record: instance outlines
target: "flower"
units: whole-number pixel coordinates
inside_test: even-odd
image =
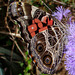
[[[65,44],[65,46],[67,50],[68,51],[63,52],[66,54],[65,59],[66,57],[66,61],[64,62],[66,66],[65,65],[66,69],[67,71],[68,69],[68,73],[72,75],[75,75],[75,22],[72,22],[72,17],[70,17],[69,20],[70,21],[66,23],[70,25],[68,29],[67,30],[69,34],[68,33],[67,39],[68,37],[68,42],[66,46]],[[62,8],[62,6],[55,8],[58,10],[51,15],[57,18],[57,19],[61,21],[63,19],[63,15],[66,19],[67,18],[69,13],[70,13],[70,10],[68,9]]]
[[[63,9],[64,12],[63,13],[64,17],[67,17],[70,12],[70,10],[68,9]]]
[[[69,31],[71,36],[74,38],[75,38],[75,23],[73,22],[74,23],[70,23]]]
[[[66,9],[61,6],[56,8],[58,10],[55,12],[53,12],[52,16],[56,17],[57,19],[61,21],[64,15],[65,18],[66,16],[67,18],[67,16],[70,12],[70,10],[68,9]]]
[[[74,68],[75,64],[75,23],[73,22],[74,23],[70,22],[70,26],[68,30],[68,31],[70,34],[68,36],[68,44],[66,46],[67,51],[65,52],[66,56],[65,55],[66,61],[65,60],[66,70],[68,70],[69,74],[74,75],[75,75],[75,66]]]

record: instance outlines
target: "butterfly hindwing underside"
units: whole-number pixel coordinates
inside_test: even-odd
[[[15,1],[11,3],[8,8],[8,16],[10,16],[12,20],[13,20],[17,21],[19,25],[22,25],[20,26],[24,28],[23,29],[22,31],[24,32],[20,32],[24,34],[23,37],[25,37],[25,39],[29,45],[28,46],[30,47],[28,47],[30,54],[33,59],[34,56],[33,62],[37,64],[36,66],[37,66],[40,71],[44,73],[51,74],[57,69],[59,64],[61,60],[63,55],[63,51],[65,43],[64,44],[65,38],[65,29],[63,24],[53,17],[48,13],[43,11],[44,10],[39,9],[34,6],[32,6],[26,3],[17,1]]]

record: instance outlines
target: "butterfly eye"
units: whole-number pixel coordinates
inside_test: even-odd
[[[44,55],[43,61],[45,65],[51,65],[52,61],[52,60],[51,56],[47,55],[45,57]]]
[[[36,48],[38,52],[42,52],[44,49],[43,45],[42,44],[38,44]]]

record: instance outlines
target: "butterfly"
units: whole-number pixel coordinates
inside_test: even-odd
[[[28,45],[27,49],[28,48],[31,59],[32,57],[33,62],[38,68],[42,73],[53,74],[56,70],[58,67],[60,62],[61,62],[63,55],[64,45],[65,47],[66,30],[65,25],[59,21],[54,17],[50,16],[52,15],[34,6],[32,6],[29,4],[25,3],[21,1],[15,1],[11,3],[10,4],[8,7],[8,15],[13,21],[17,21],[17,23],[21,26],[22,30],[21,32],[22,36],[27,43]]]

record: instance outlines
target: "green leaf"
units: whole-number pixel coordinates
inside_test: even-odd
[[[29,65],[32,61],[32,59],[29,59],[28,62]]]
[[[23,75],[21,73],[18,75]]]
[[[31,0],[32,5],[36,0]]]
[[[31,65],[30,64],[26,67],[25,72],[27,72],[31,69]]]
[[[40,4],[43,5],[42,1],[40,0]]]
[[[25,73],[27,74],[23,74],[26,75],[32,75],[29,73]]]
[[[26,70],[27,73],[29,71],[29,67],[26,67],[25,71]]]
[[[23,67],[24,63],[20,63],[20,66]]]
[[[31,65],[29,63],[28,65],[29,71],[31,69]]]
[[[27,50],[25,53],[26,56],[29,54]]]
[[[25,61],[28,61],[28,58],[27,55]]]
[[[18,24],[16,20],[15,23],[16,26]]]

